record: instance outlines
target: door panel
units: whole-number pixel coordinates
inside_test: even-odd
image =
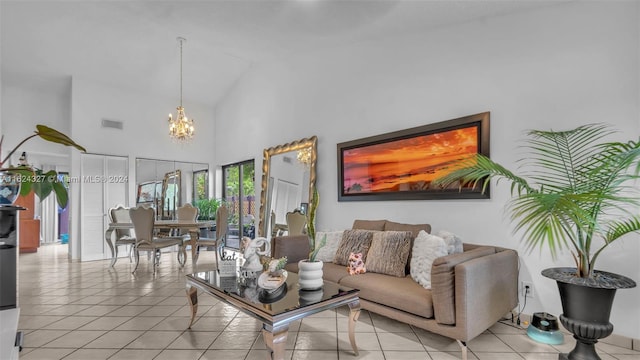
[[[127,197],[128,187],[126,182],[128,171],[128,161],[126,157],[90,154],[81,154],[81,232],[80,243],[81,261],[100,260],[110,258],[111,255],[105,242],[104,234],[108,225],[108,209],[117,204],[127,205]]]

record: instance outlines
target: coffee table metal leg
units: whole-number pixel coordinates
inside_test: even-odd
[[[355,326],[360,314],[360,309],[361,309],[359,300],[356,300],[348,304],[350,309],[348,329],[349,335],[349,339],[352,347],[354,351],[355,356],[358,356],[359,354],[355,339]]]
[[[263,329],[262,331],[264,342],[267,347],[269,351],[267,354],[267,359],[274,360],[285,360],[285,349],[287,340],[288,330],[288,325],[277,328],[272,328],[266,325],[263,325]]]
[[[197,288],[187,285],[187,287],[186,291],[188,300],[191,307],[191,319],[188,328],[191,328],[196,316],[198,306],[197,289]]]

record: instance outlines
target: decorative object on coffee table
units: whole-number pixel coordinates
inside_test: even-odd
[[[559,320],[577,339],[576,347],[568,354],[561,354],[560,359],[599,359],[594,346],[597,341],[613,333],[613,325],[608,321],[616,289],[635,288],[636,282],[624,276],[595,270],[595,263],[606,247],[624,235],[640,230],[640,217],[634,213],[640,201],[639,188],[632,183],[640,178],[640,142],[600,142],[600,139],[613,133],[606,124],[590,124],[566,131],[548,131],[530,130],[526,146],[531,152],[523,161],[523,167],[528,170],[526,177],[520,177],[483,155],[474,155],[456,164],[454,171],[436,181],[441,184],[480,185],[487,187],[491,179],[503,179],[511,183],[512,198],[508,207],[512,220],[516,222],[515,231],[522,230],[529,250],[547,245],[554,257],[563,246],[569,248],[577,268],[553,268],[543,270],[542,275],[557,281],[564,311]]]
[[[247,237],[243,237],[241,244],[241,248],[245,261],[241,268],[245,272],[260,272],[263,270],[263,266],[260,262],[260,255],[266,255],[270,254],[270,244],[268,240],[264,237],[260,237],[253,239]]]
[[[309,241],[309,248],[310,250],[308,259],[300,260],[298,264],[299,270],[299,287],[303,290],[316,290],[321,288],[323,284],[323,262],[316,259],[318,252],[326,243],[326,234],[320,242],[317,242],[315,228],[315,218],[316,212],[319,202],[319,195],[317,190],[315,187],[314,189],[312,198],[307,216],[307,234]]]
[[[287,278],[288,274],[284,267],[287,263],[287,256],[277,259],[273,259],[269,258],[263,265],[264,269],[265,269],[258,279],[258,286],[265,290],[266,292],[271,293],[275,293],[277,289],[285,283]]]

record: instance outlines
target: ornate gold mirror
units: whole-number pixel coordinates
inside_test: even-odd
[[[311,137],[265,149],[263,153],[263,164],[262,187],[260,202],[260,218],[258,230],[259,236],[271,237],[276,230],[286,230],[286,213],[299,209],[305,213],[314,190],[316,177],[317,141],[316,135]]]

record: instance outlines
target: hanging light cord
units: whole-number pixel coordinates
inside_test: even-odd
[[[183,41],[185,40],[181,38],[180,41],[180,105],[182,108],[183,104],[183,63],[182,65],[183,59],[183,54],[182,56],[183,50]]]

